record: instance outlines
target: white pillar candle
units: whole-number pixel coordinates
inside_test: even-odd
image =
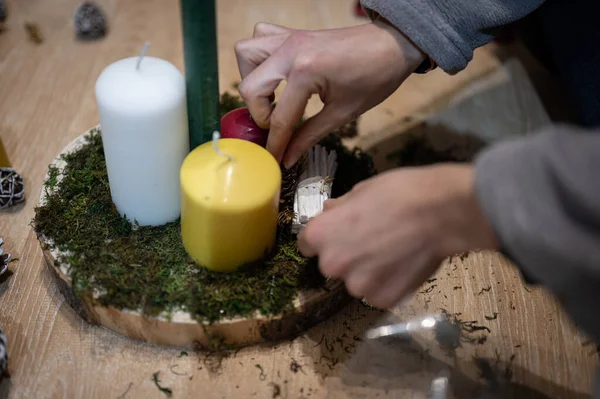
[[[181,206],[179,172],[184,159],[189,152],[189,144],[185,81],[181,72],[171,63],[157,58],[144,56],[147,45],[140,56],[123,59],[108,66],[101,74],[96,83],[96,95],[111,196],[119,213],[131,221],[136,221],[141,225],[159,225],[176,220],[180,215]]]

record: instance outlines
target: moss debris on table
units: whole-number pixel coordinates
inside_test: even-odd
[[[195,264],[186,252],[181,241],[179,221],[160,226],[135,226],[119,215],[111,199],[101,137],[98,131],[92,130],[87,138],[88,143],[76,151],[62,156],[66,164],[59,182],[59,170],[51,166],[45,185],[47,195],[45,203],[37,207],[33,225],[37,233],[42,235],[62,253],[58,261],[69,265],[68,274],[76,295],[102,305],[137,310],[151,316],[163,315],[169,317],[174,311],[181,310],[188,312],[199,322],[213,322],[220,319],[251,315],[257,311],[264,315],[273,315],[292,309],[293,301],[301,290],[324,286],[325,280],[318,271],[316,263],[304,257],[297,251],[295,237],[290,234],[286,222],[289,218],[282,218],[278,234],[278,245],[271,255],[258,264],[246,266],[233,273],[212,272]],[[360,151],[346,149],[337,135],[332,134],[320,143],[338,152],[339,166],[333,189],[333,196],[338,196],[350,190],[354,184],[374,174],[371,158]],[[223,96],[221,113],[244,104],[232,96]],[[295,171],[284,171],[284,186],[281,192],[290,191],[288,185],[296,184]],[[293,204],[293,196],[282,196],[281,213],[288,213]]]

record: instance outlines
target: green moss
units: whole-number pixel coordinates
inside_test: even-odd
[[[56,185],[58,181],[57,180],[59,172],[59,170],[56,166],[52,165],[49,168],[48,173],[48,177],[46,183],[46,187],[49,188],[54,188]]]
[[[317,262],[309,261],[298,252],[295,238],[289,231],[288,218],[280,218],[277,249],[264,260],[231,273],[217,273],[198,266],[187,254],[181,242],[179,221],[160,226],[135,226],[119,215],[111,199],[101,136],[95,129],[88,136],[88,144],[74,152],[63,156],[66,163],[61,182],[57,181],[58,169],[52,168],[45,184],[48,195],[46,204],[37,208],[33,224],[36,232],[53,240],[53,245],[69,254],[59,260],[70,264],[69,275],[76,295],[119,308],[138,309],[149,315],[168,314],[179,309],[187,311],[199,321],[212,322],[219,319],[247,315],[258,311],[267,316],[287,311],[300,290],[322,286],[325,280],[318,271]],[[333,186],[334,196],[346,192],[357,182],[373,174],[371,159],[360,152],[345,149],[337,137],[329,137],[321,143],[338,152],[340,166]],[[295,188],[299,167],[284,173],[284,191],[289,192],[291,184]],[[282,196],[281,214],[290,214],[292,206],[293,196]],[[226,113],[229,107],[239,106],[232,96],[221,112]]]

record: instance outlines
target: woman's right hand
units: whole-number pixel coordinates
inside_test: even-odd
[[[238,89],[258,126],[270,129],[267,148],[279,162],[290,168],[310,148],[331,131],[356,118],[391,95],[425,58],[424,54],[396,28],[381,19],[367,24],[339,29],[310,31],[290,29],[275,25],[260,23],[256,25],[253,38],[238,42],[235,49],[242,81]],[[308,100],[314,94],[318,94],[325,105],[320,112],[309,119],[294,133],[294,128],[304,113]],[[271,104],[274,91],[283,79],[288,82],[274,109]]]

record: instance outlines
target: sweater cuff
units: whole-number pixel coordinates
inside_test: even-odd
[[[456,44],[454,40],[448,37],[433,23],[430,15],[425,16],[417,9],[407,2],[399,4],[398,0],[361,0],[361,5],[371,20],[373,21],[379,14],[392,24],[407,37],[429,57],[430,69],[421,66],[419,73],[424,73],[438,66],[448,73],[456,73],[465,68],[472,57],[472,49],[468,49],[467,54]],[[397,11],[401,7],[401,12]]]
[[[427,58],[412,72],[418,74],[425,74],[437,68],[437,64],[428,54]],[[370,9],[363,8],[368,17],[371,21],[375,21],[381,18],[385,18],[375,11]]]

